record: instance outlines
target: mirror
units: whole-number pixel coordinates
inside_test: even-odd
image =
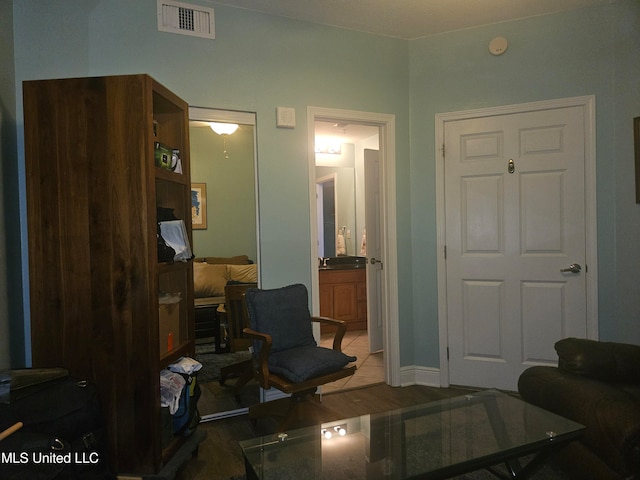
[[[245,413],[249,405],[259,402],[259,387],[252,379],[241,388],[234,388],[250,360],[247,341],[242,338],[242,317],[227,296],[235,296],[236,290],[259,285],[259,256],[256,173],[255,113],[250,113],[191,107],[189,125],[191,162],[194,271],[195,314],[196,322],[196,358],[203,366],[198,375],[202,393],[198,406],[203,422]]]
[[[362,241],[365,231],[364,164],[363,153],[365,148],[378,149],[378,128],[373,126],[340,123],[333,121],[317,121],[315,123],[315,152],[317,205],[318,219],[318,256],[324,258],[340,256],[364,256]]]

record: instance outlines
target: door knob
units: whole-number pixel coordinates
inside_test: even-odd
[[[579,264],[575,263],[573,263],[567,268],[559,270],[563,273],[578,273],[581,271],[581,267]]]
[[[372,257],[370,260],[370,264],[374,265],[376,264],[380,264],[382,267],[383,262],[380,260],[375,259],[377,258]]]

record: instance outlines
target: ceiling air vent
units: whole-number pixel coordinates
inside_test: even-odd
[[[215,39],[214,11],[212,8],[201,7],[173,1],[169,0],[157,0],[158,31],[163,31],[187,35]]]

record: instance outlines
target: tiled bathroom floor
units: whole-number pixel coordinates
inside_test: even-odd
[[[352,355],[357,357],[356,365],[357,369],[354,375],[325,385],[321,388],[323,393],[328,393],[346,389],[361,387],[365,385],[384,382],[383,352],[369,354],[368,337],[366,330],[357,330],[355,331],[347,331],[342,342],[342,350],[345,354]],[[322,334],[320,345],[328,348],[332,348],[333,334]]]

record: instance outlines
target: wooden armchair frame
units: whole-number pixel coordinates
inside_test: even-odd
[[[255,331],[246,327],[243,331],[248,337],[258,340],[262,342],[260,353],[257,363],[254,367],[254,375],[262,388],[266,389],[274,387],[286,393],[293,393],[306,391],[310,389],[314,391],[320,385],[341,379],[351,375],[355,372],[356,366],[345,367],[339,371],[313,378],[303,382],[291,382],[278,375],[271,373],[268,367],[268,359],[272,346],[272,340],[271,335]],[[333,341],[333,350],[341,351],[341,344],[346,332],[346,322],[326,317],[312,316],[311,322],[322,323],[337,327]]]
[[[252,406],[249,410],[249,417],[253,419],[264,416],[285,417],[278,425],[276,430],[281,432],[293,426],[312,425],[341,418],[336,413],[322,406],[315,395],[316,390],[321,385],[336,381],[354,374],[356,370],[356,365],[347,366],[337,371],[300,382],[292,382],[281,376],[270,372],[268,365],[268,360],[272,347],[272,336],[246,327],[243,331],[248,337],[262,342],[259,357],[253,361],[254,377],[263,389],[275,388],[287,394],[292,394],[290,398],[267,402]],[[341,344],[346,331],[346,322],[326,317],[312,316],[310,321],[331,325],[337,327],[333,341],[332,349],[341,352]]]

